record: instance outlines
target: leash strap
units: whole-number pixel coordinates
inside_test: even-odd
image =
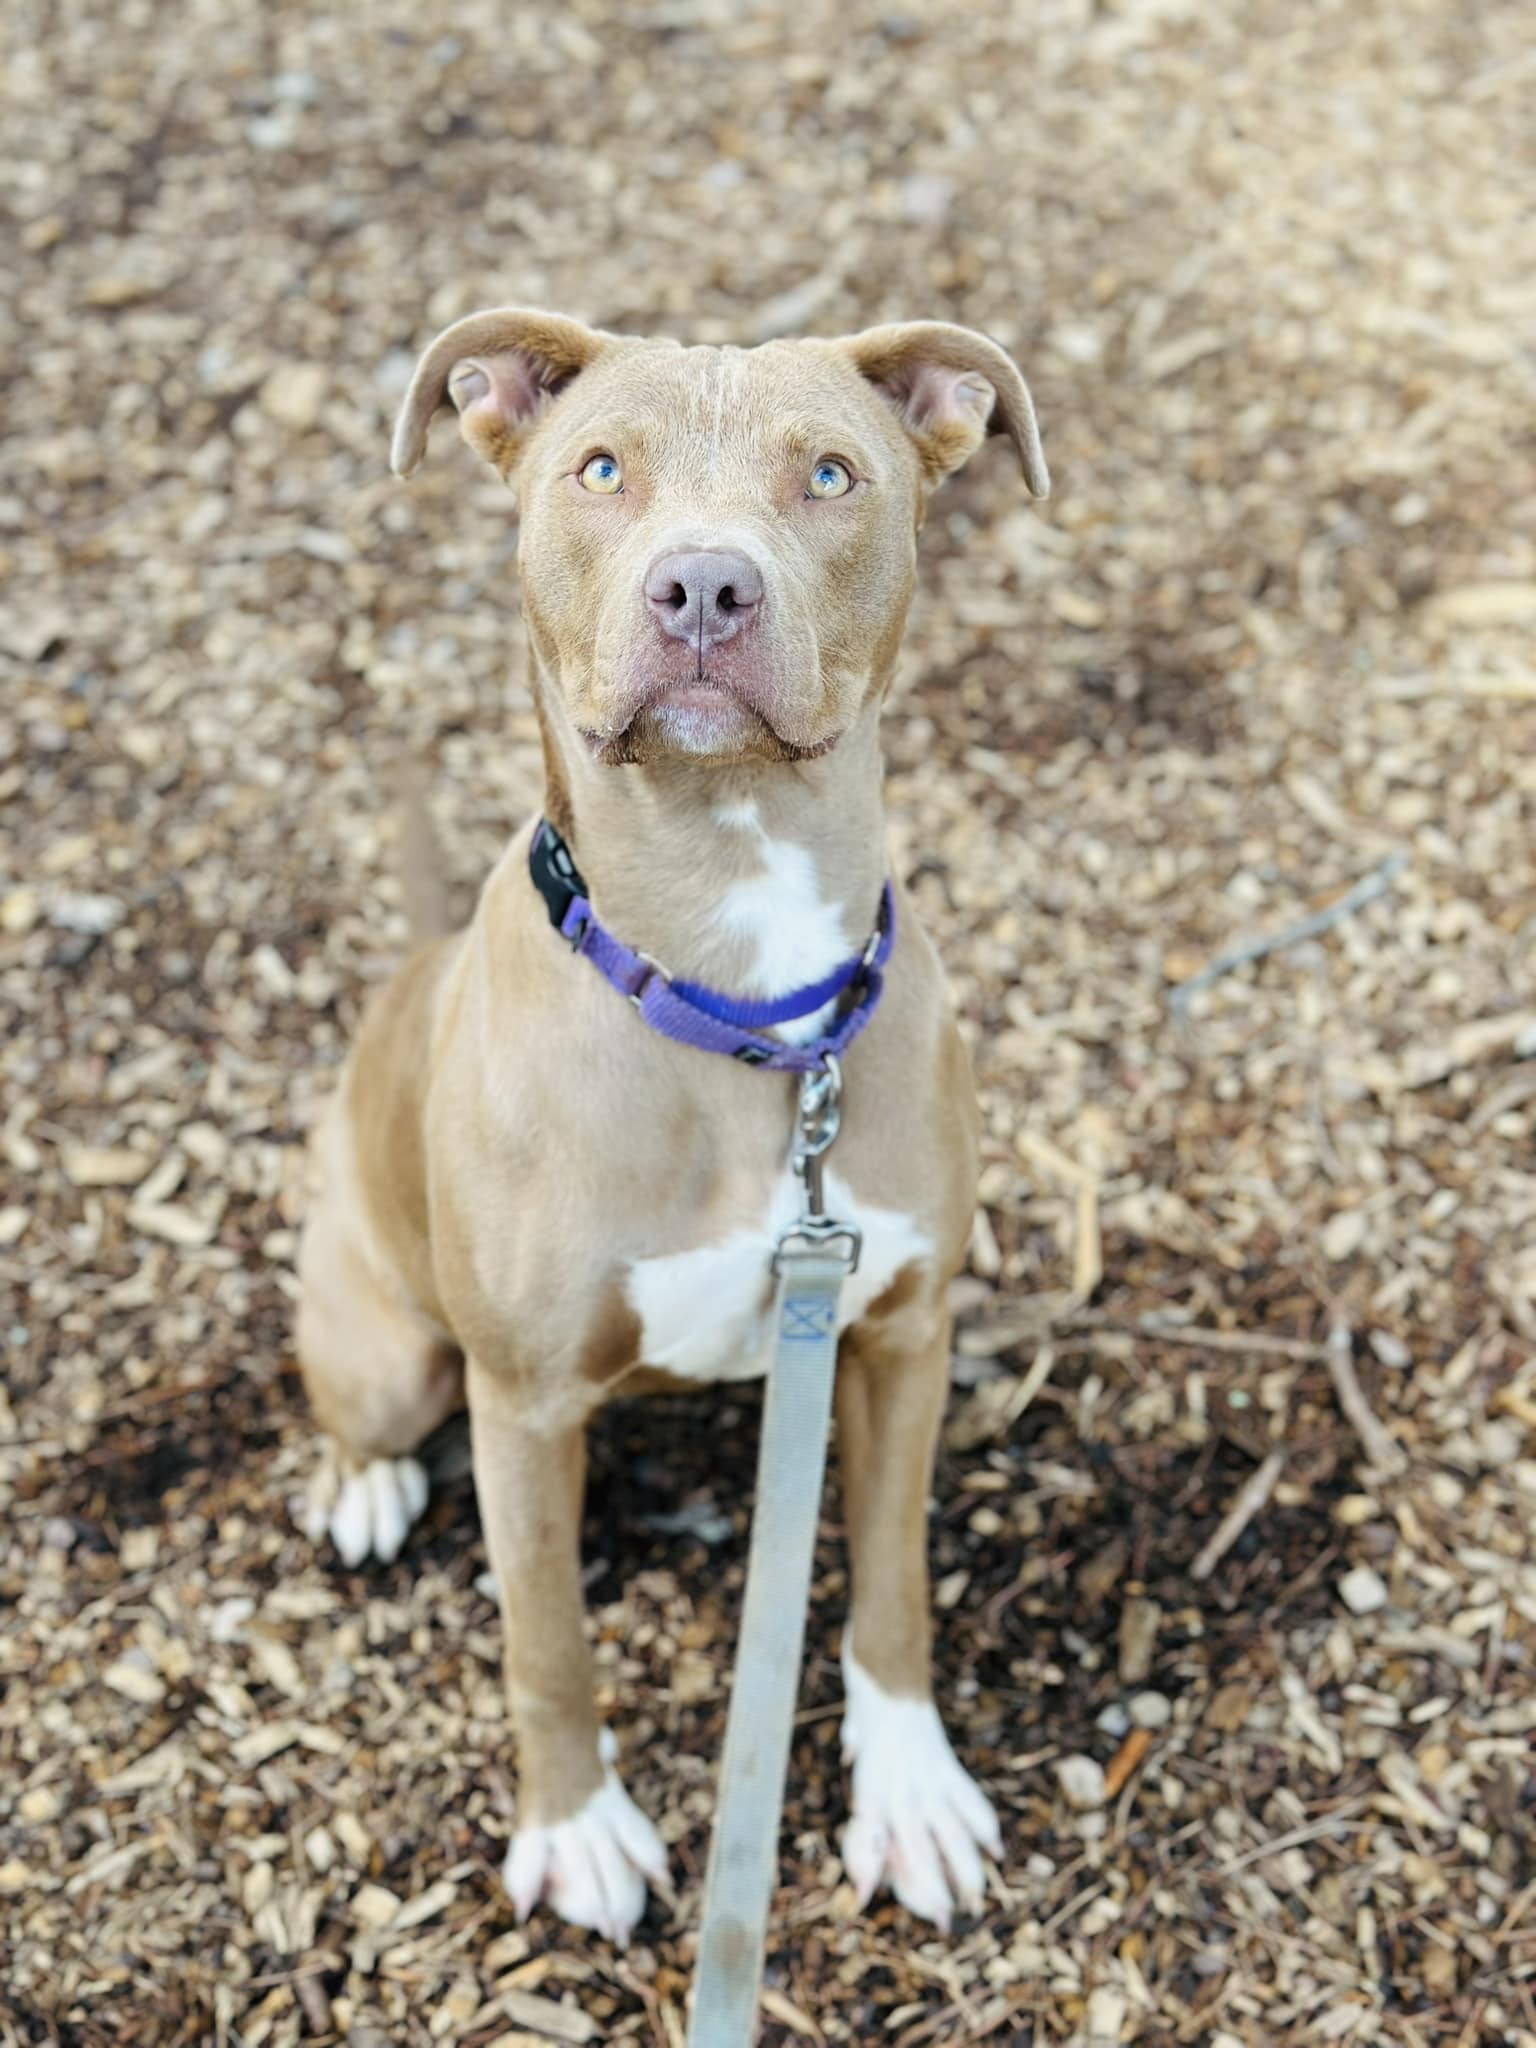
[[[767,1384],[740,1645],[727,1725],[704,1898],[695,1997],[687,2048],[749,2048],[754,2036],[770,1906],[777,1869],[780,1821],[799,1679],[825,1464],[838,1344],[838,1310],[843,1282],[859,1263],[859,1232],[823,1213],[821,1165],[840,1123],[841,1074],[835,1058],[802,1083],[793,1164],[804,1191],[805,1213],[782,1237],[773,1263],[779,1275],[776,1346]]]
[[[765,1404],[742,1630],[727,1726],[706,1884],[689,2048],[749,2048],[755,2026],[770,1904],[777,1872],[780,1821],[798,1686],[826,1453],[838,1340],[837,1309],[848,1261],[835,1247],[809,1244],[781,1258],[777,1342]]]

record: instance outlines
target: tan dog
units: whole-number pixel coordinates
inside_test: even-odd
[[[507,1690],[521,1758],[520,1814],[505,1876],[519,1916],[545,1897],[564,1918],[624,1940],[667,1870],[659,1837],[622,1788],[594,1708],[578,1560],[586,1421],[608,1397],[644,1386],[759,1376],[771,1343],[771,1252],[798,1205],[787,1162],[797,1083],[659,1037],[555,932],[528,870],[529,826],[490,876],[468,929],[416,950],[373,1007],[316,1145],[316,1194],[304,1239],[298,1342],[313,1406],[341,1454],[328,1528],[346,1561],[395,1556],[428,1491],[415,1448],[467,1399],[485,1534],[505,1620]],[[615,337],[545,313],[508,308],[464,319],[436,339],[419,363],[395,434],[396,471],[417,466],[432,418],[452,402],[465,438],[517,492],[524,603],[547,767],[547,815],[572,846],[603,924],[674,973],[741,996],[771,997],[816,981],[867,943],[886,876],[877,725],[915,579],[915,539],[929,491],[997,426],[1011,434],[1037,495],[1048,482],[1028,391],[1009,357],[979,334],[934,322],[879,328],[843,341],[775,342],[748,352]],[[848,1055],[844,1125],[828,1174],[828,1210],[863,1228],[863,1258],[843,1294],[836,1419],[854,1580],[843,1737],[854,1780],[844,1859],[863,1899],[885,1880],[911,1909],[941,1924],[982,1890],[981,1850],[1001,1849],[993,1809],[954,1757],[930,1697],[926,1503],[950,1360],[946,1285],[963,1258],[976,1194],[976,1114],[968,1065],[933,949],[900,894],[884,1001]]]

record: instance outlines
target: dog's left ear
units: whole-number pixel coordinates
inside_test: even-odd
[[[877,326],[842,342],[858,369],[892,401],[917,449],[928,482],[933,485],[968,461],[988,432],[1006,432],[1017,449],[1031,495],[1048,496],[1050,481],[1030,392],[1019,370],[1003,348],[975,330],[940,322],[913,322]]]
[[[506,476],[517,458],[527,432],[547,403],[597,357],[618,343],[618,338],[572,319],[534,309],[509,307],[467,315],[440,333],[419,359],[398,418],[391,451],[391,467],[401,478],[410,474],[423,458],[430,423],[441,410],[456,409],[465,441]]]

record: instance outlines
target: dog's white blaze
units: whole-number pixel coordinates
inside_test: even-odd
[[[759,829],[760,872],[732,883],[724,893],[717,916],[723,931],[750,941],[754,954],[745,978],[753,993],[769,1000],[821,979],[846,959],[855,942],[845,934],[841,907],[823,896],[813,857],[807,849],[792,842],[773,840]],[[833,1003],[813,1015],[777,1027],[779,1035],[794,1044],[819,1035],[834,1010]]]
[[[842,1735],[843,1755],[853,1768],[852,1817],[843,1837],[843,1860],[862,1903],[885,1881],[909,1910],[946,1928],[956,1901],[974,1909],[980,1905],[985,1880],[980,1850],[999,1856],[1002,1837],[990,1802],[957,1760],[932,1700],[891,1696],[859,1664],[851,1651],[851,1630],[845,1632],[842,1660],[846,1698]]]
[[[709,1381],[755,1378],[767,1371],[773,1346],[771,1257],[781,1235],[800,1212],[800,1186],[786,1168],[761,1224],[694,1249],[631,1261],[626,1277],[627,1294],[642,1326],[641,1362],[685,1378]],[[858,1225],[864,1237],[858,1270],[845,1283],[839,1306],[839,1328],[847,1328],[882,1294],[903,1266],[931,1254],[932,1242],[907,1214],[856,1201],[846,1183],[830,1170],[826,1177],[827,1212]]]

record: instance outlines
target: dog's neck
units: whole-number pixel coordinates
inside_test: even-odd
[[[670,973],[732,994],[774,996],[815,981],[865,946],[874,927],[886,865],[877,702],[869,704],[831,752],[809,762],[717,765],[680,759],[641,765],[609,766],[595,763],[557,714],[545,713],[549,816],[570,844],[600,920],[624,943],[654,958]]]

